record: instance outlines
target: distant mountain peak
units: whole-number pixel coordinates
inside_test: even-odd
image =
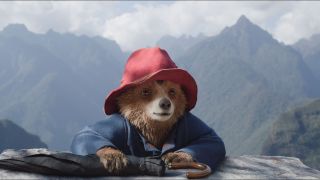
[[[232,27],[234,27],[234,28],[239,30],[254,31],[261,31],[262,29],[257,25],[251,22],[245,15],[241,15],[237,21]]]
[[[262,29],[258,26],[251,22],[245,15],[241,15],[236,22],[236,23],[229,27],[228,26],[220,33],[226,33],[232,31],[234,33],[242,31],[241,32],[257,31],[261,31]]]
[[[6,26],[3,30],[4,32],[17,33],[24,33],[29,32],[29,31],[25,25],[23,24],[10,24]]]
[[[57,34],[57,32],[52,29],[50,29],[45,33],[48,34]]]
[[[236,25],[250,25],[251,24],[252,25],[253,24],[245,15],[241,15],[239,19],[237,20]]]
[[[251,22],[245,15],[241,15],[235,24],[230,27],[227,27],[220,33],[224,36],[232,37],[238,42],[240,41],[245,44],[245,43],[250,42],[252,49],[254,49],[258,48],[261,44],[268,43],[274,43],[275,41],[270,33],[269,33],[257,25]]]

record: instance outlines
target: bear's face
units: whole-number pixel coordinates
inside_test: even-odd
[[[157,81],[147,82],[130,89],[121,94],[117,99],[119,110],[122,115],[136,128],[154,145],[158,147],[161,147],[165,141],[170,131],[173,126],[184,113],[186,108],[186,103],[187,103],[185,95],[183,91],[179,85],[169,81],[161,81]]]
[[[137,90],[141,92],[140,93],[145,103],[144,110],[146,114],[150,119],[158,121],[166,121],[170,119],[173,115],[175,111],[178,106],[177,97],[179,94],[181,89],[179,85],[168,81],[155,81],[155,82],[143,85]]]

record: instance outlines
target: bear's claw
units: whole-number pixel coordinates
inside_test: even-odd
[[[165,163],[166,164],[172,163],[175,162],[194,162],[194,161],[191,155],[187,153],[183,152],[170,152],[166,154],[161,157],[161,158]]]
[[[104,166],[106,170],[110,173],[114,173],[118,174],[127,166],[128,162],[128,160],[126,156],[121,151],[108,147],[107,148],[103,148],[99,150],[98,150],[96,154],[99,156],[100,160],[100,161]]]

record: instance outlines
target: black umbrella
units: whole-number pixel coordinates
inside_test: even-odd
[[[112,176],[119,175],[123,176],[138,175],[163,176],[165,173],[166,168],[171,169],[181,169],[190,168],[203,170],[198,172],[187,172],[187,178],[200,178],[208,175],[212,172],[209,167],[203,164],[197,163],[173,163],[166,166],[164,162],[158,157],[145,157],[127,156],[129,165],[118,174],[107,173],[102,163],[100,163],[99,157],[95,155],[82,156],[66,152],[54,152],[43,149],[35,152],[31,149],[28,154],[28,150],[8,151],[0,155],[0,168],[17,171],[21,171],[42,174],[60,176],[79,176],[83,177],[106,176]]]

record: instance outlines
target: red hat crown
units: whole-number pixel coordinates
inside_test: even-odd
[[[166,51],[161,49],[158,47],[154,48],[148,48],[147,52],[146,49],[141,49],[134,52],[128,59],[123,76],[121,81],[121,85],[127,84],[134,81],[144,78],[146,76],[163,69],[177,68],[176,64],[171,59]]]

